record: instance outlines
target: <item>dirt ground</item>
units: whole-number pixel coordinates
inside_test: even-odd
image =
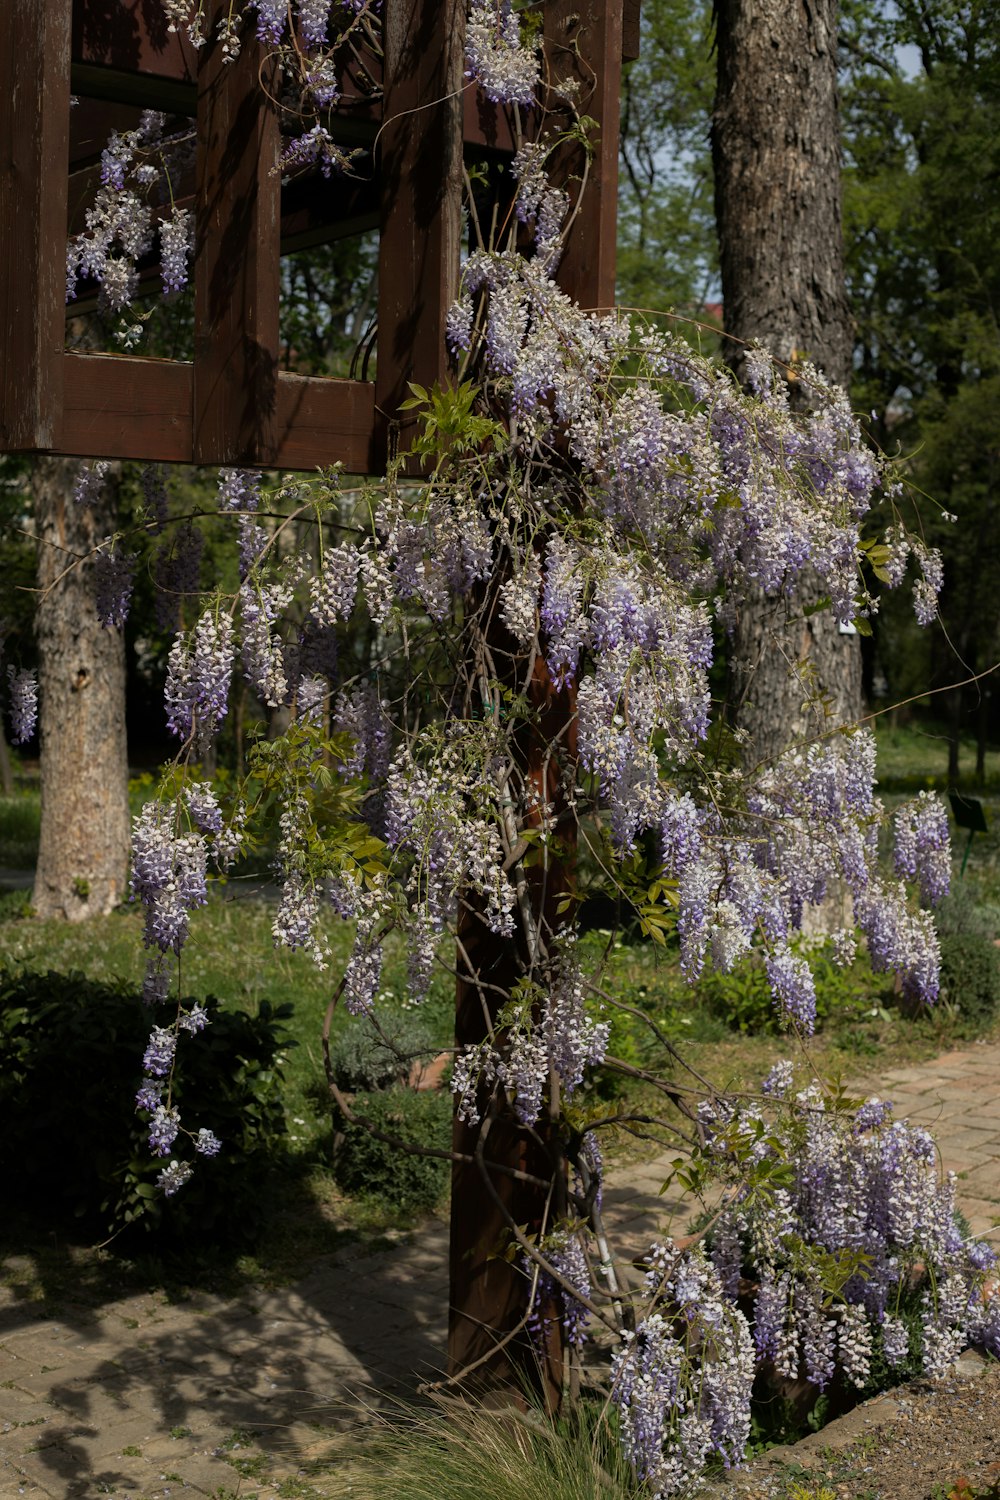
[[[794,1446],[773,1449],[711,1489],[722,1500],[829,1500],[952,1500],[1000,1500],[1000,1363],[968,1351],[951,1374],[934,1383],[918,1381],[876,1398]]]

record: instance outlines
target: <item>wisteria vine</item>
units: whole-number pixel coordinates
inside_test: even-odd
[[[170,646],[164,703],[178,758],[134,827],[132,893],[144,909],[151,1030],[137,1102],[169,1196],[226,1143],[180,1116],[171,1086],[180,1055],[212,1018],[179,1002],[173,976],[212,878],[239,859],[262,811],[275,808],[276,941],[329,965],[331,922],[354,923],[354,949],[334,993],[354,1015],[375,1015],[388,934],[407,943],[409,1002],[421,1003],[445,948],[462,984],[486,991],[467,940],[508,945],[516,974],[499,1000],[485,1002],[485,1035],[456,1053],[452,1081],[458,1118],[481,1132],[503,1117],[535,1131],[560,1120],[554,1170],[571,1184],[534,1240],[509,1226],[536,1297],[527,1319],[538,1337],[554,1305],[575,1348],[595,1315],[618,1339],[610,1383],[629,1459],[655,1495],[679,1494],[711,1453],[738,1464],[748,1435],[750,1390],[762,1361],[824,1389],[836,1368],[863,1387],[872,1348],[937,1374],[971,1336],[1000,1351],[1000,1321],[983,1288],[993,1257],[956,1230],[952,1187],[939,1185],[928,1140],[873,1099],[854,1111],[829,1106],[816,1086],[794,1095],[788,1064],[769,1077],[757,1105],[714,1098],[674,1129],[729,1191],[702,1247],[653,1246],[642,1296],[629,1302],[606,1245],[601,1214],[601,1120],[580,1123],[588,1071],[607,1062],[614,993],[582,957],[565,845],[576,841],[649,934],[675,930],[687,980],[759,952],[778,1014],[802,1037],[814,1029],[816,984],[799,938],[805,916],[835,888],[848,892],[854,919],[832,938],[838,962],[850,963],[860,931],[876,969],[892,972],[915,1000],[935,1001],[940,957],[928,905],[947,892],[950,862],[944,810],[925,792],[894,813],[894,874],[881,865],[873,735],[817,729],[771,764],[749,765],[709,685],[720,639],[751,592],[794,603],[807,570],[843,625],[877,611],[867,569],[897,587],[915,561],[914,607],[922,624],[934,619],[941,561],[896,520],[884,540],[870,534],[870,509],[899,484],[865,440],[845,396],[808,363],[797,369],[794,409],[784,372],[761,347],[747,353],[747,389],[682,339],[618,314],[585,314],[555,282],[569,197],[549,175],[554,139],[532,136],[541,65],[508,0],[471,0],[466,75],[491,100],[520,111],[508,222],[467,257],[447,324],[455,382],[419,395],[423,479],[395,460],[384,477],[353,486],[338,472],[264,488],[259,474],[221,471],[217,511],[238,552],[238,587],[200,595],[198,524],[172,527],[165,474],[146,471],[144,527]],[[129,310],[142,258],[157,233],[164,290],[183,287],[191,232],[182,210],[149,207],[149,193],[169,197],[170,157],[185,148],[163,117],[108,143],[97,200],[69,251],[69,295],[81,275],[97,280],[111,309]],[[231,61],[250,29],[275,58],[308,126],[285,143],[283,169],[345,170],[328,123],[340,91],[334,60],[348,35],[379,46],[373,0],[258,0],[227,10],[222,41]],[[288,730],[255,746],[247,780],[222,796],[203,771],[206,754],[226,725],[237,678]],[[110,628],[122,626],[137,560],[118,540],[99,551],[94,605]],[[899,1309],[919,1263],[933,1271],[916,1348]],[[35,687],[26,673],[6,670],[15,739],[30,733]],[[775,1160],[788,1164],[794,1181],[761,1213],[746,1183]],[[163,0],[170,26],[205,41],[200,0]],[[87,504],[106,476],[100,464],[81,473],[75,498]],[[312,529],[307,553],[279,545],[303,525]],[[554,702],[560,727],[542,744],[538,724]]]

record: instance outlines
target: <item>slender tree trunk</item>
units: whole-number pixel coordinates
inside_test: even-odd
[[[746,345],[757,339],[784,362],[807,356],[833,380],[848,386],[851,366],[851,328],[844,284],[841,220],[839,117],[836,62],[837,0],[715,0],[718,66],[712,136],[727,358],[739,375]],[[812,737],[859,716],[861,709],[861,657],[857,637],[841,634],[829,612],[808,613],[820,597],[819,584],[807,582],[800,607],[793,615],[783,601],[750,600],[741,610],[732,645],[732,694],[735,719],[749,734],[748,758],[753,762],[774,757],[793,740]]]
[[[124,898],[127,877],[129,848],[128,773],[125,726],[125,661],[122,634],[98,623],[88,563],[70,567],[76,558],[83,557],[116,525],[115,502],[105,494],[91,507],[80,506],[71,498],[76,466],[57,459],[38,459],[34,481],[35,514],[39,545],[40,601],[36,621],[39,662],[40,713],[41,821],[39,855],[32,903],[37,916],[74,920],[105,913]]]

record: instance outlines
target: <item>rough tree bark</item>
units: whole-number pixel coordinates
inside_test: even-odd
[[[38,577],[40,596],[36,620],[40,697],[41,827],[39,853],[32,904],[37,915],[74,921],[107,912],[122,899],[126,888],[129,848],[128,768],[126,751],[124,642],[119,631],[101,626],[96,615],[89,565],[71,566],[75,558],[83,557],[117,524],[113,497],[105,494],[91,506],[80,506],[71,498],[76,466],[58,459],[38,459],[33,483],[39,551]]]
[[[747,342],[759,340],[784,362],[806,356],[837,383],[849,385],[852,338],[844,281],[841,218],[839,103],[837,83],[837,0],[716,0],[717,83],[712,140],[727,359],[739,375]],[[814,583],[793,616],[782,601],[752,600],[741,610],[732,645],[732,700],[735,721],[750,735],[747,756],[753,762],[774,757],[792,741],[813,737],[859,716],[862,708],[860,643],[856,637],[842,634],[828,612],[807,613],[821,592]]]

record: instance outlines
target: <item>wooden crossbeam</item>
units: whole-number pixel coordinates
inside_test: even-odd
[[[130,5],[108,13],[86,0],[0,0],[0,449],[185,462],[307,468],[338,461],[355,471],[381,466],[410,381],[426,385],[446,378],[445,318],[456,287],[462,230],[462,151],[502,164],[514,146],[509,112],[485,102],[464,76],[465,0],[384,0],[385,92],[377,175],[372,187],[295,183],[286,190],[286,248],[329,239],[325,218],[343,211],[342,232],[380,222],[380,257],[376,384],[293,377],[277,371],[280,221],[279,130],[260,47],[246,32],[238,62],[224,64],[215,28],[228,0],[212,0],[208,43],[197,53],[177,35],[151,33],[145,11]],[[195,182],[178,186],[196,205],[195,364],[64,352],[64,273],[71,80],[106,101],[93,116],[130,104],[190,109],[197,89],[198,162]],[[619,60],[637,48],[639,0],[546,0],[546,68],[554,85],[571,78],[583,109],[604,123],[558,278],[584,306],[607,306],[613,301]],[[370,137],[377,111],[361,90],[346,123]],[[83,192],[99,147],[84,140],[75,192]],[[571,146],[570,170],[582,181],[583,152]],[[547,103],[558,108],[558,86]]]

